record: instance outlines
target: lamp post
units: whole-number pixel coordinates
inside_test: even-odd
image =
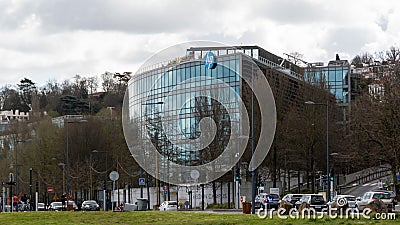
[[[63,185],[62,190],[63,188],[62,192],[65,193],[65,168],[66,164],[62,162],[58,163],[59,164],[57,165],[62,167],[63,175]]]
[[[234,178],[235,184],[235,209],[239,209],[240,203],[240,183],[241,175],[240,166],[241,162],[240,157],[237,163],[236,162],[235,171],[235,180]],[[237,139],[238,143],[237,142],[238,148],[237,157],[239,157],[240,151],[240,147],[239,149],[240,143],[240,139],[246,139],[246,141],[249,137],[243,135],[239,135]]]
[[[110,109],[110,120],[113,120],[113,110],[115,107],[110,106],[106,108],[109,109]]]
[[[158,205],[159,203],[159,194],[160,192],[159,187],[158,172],[159,174],[158,161],[158,157],[156,156],[156,192],[156,201]],[[143,120],[143,106],[154,105],[161,105],[165,103],[161,101],[157,102],[147,102],[141,103],[141,115],[140,113],[141,120],[141,124]],[[142,199],[143,197],[143,185],[141,185],[140,188],[140,195]],[[141,167],[140,169],[140,177],[144,176],[142,175],[143,171]],[[142,133],[143,135],[143,125],[142,123],[141,125]]]
[[[322,105],[326,106],[326,164],[327,182],[327,188],[326,193],[327,197],[327,201],[330,201],[331,197],[331,188],[329,182],[330,182],[329,167],[329,102],[327,99],[326,103],[316,103],[312,101],[309,101],[305,102],[305,104],[310,105]]]
[[[15,149],[14,147],[15,153],[15,174],[16,190],[16,195],[20,194],[19,193],[18,176],[18,165],[19,167],[18,162],[18,143],[25,142],[22,140],[16,140]]]
[[[108,164],[108,153],[107,155],[108,151],[103,151],[93,150],[92,153],[104,153],[105,155],[106,162],[105,167],[106,176],[107,178]]]
[[[102,151],[94,150],[90,153],[104,153],[106,157],[105,172],[104,184],[103,191],[103,210],[106,211],[107,211],[107,207],[106,203],[107,204],[106,198],[107,184],[106,186],[107,179],[108,163],[108,156],[107,151]],[[93,169],[92,167],[91,170]]]
[[[85,123],[89,121],[85,120],[78,120],[76,121],[66,121],[66,188],[67,200],[67,204],[68,206],[69,189],[69,133],[68,124],[71,123]]]
[[[62,160],[56,157],[51,158],[52,161],[58,161],[57,166],[63,167],[62,168],[63,177],[62,184],[62,193],[65,193],[65,167],[66,165],[63,160],[61,161]]]
[[[241,177],[240,170],[240,165],[241,161],[240,158],[239,158],[236,164],[233,168],[233,171],[234,175],[233,182],[235,187],[234,194],[234,199],[235,209],[239,209],[240,199],[240,181]],[[248,136],[240,135],[240,128],[237,135],[237,153],[235,154],[235,158],[240,156],[240,140],[243,139],[245,139],[246,140],[250,138]],[[227,121],[238,123],[238,126],[240,126],[240,121],[236,120],[220,120],[224,122]],[[228,199],[229,201],[229,196]]]
[[[254,157],[255,146],[254,125],[254,91],[252,91],[251,102],[251,141],[252,139],[251,146],[251,156]],[[255,205],[256,189],[255,178],[257,175],[257,169],[255,169],[253,165],[248,165],[251,166],[252,171],[251,172],[252,176],[251,180],[252,184],[252,189],[251,196],[252,194],[251,203],[251,213],[254,214],[255,214]],[[252,85],[252,89],[254,86],[254,80],[253,63],[252,65],[252,81],[251,79]],[[253,160],[250,161],[253,162]]]

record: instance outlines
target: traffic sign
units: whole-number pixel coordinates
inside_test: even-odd
[[[383,188],[383,183],[380,179],[378,182],[378,188],[381,189]]]
[[[47,190],[48,193],[53,193],[54,192],[54,188],[52,187],[48,187]]]
[[[167,195],[168,194],[168,190],[164,190],[164,195]]]
[[[275,194],[280,195],[280,189],[278,188],[270,188],[270,194]]]
[[[146,181],[145,178],[139,178],[139,182],[138,180],[139,186],[145,186],[146,185]]]
[[[168,185],[164,185],[163,188],[163,190],[168,190]]]
[[[116,171],[112,171],[111,173],[110,171],[109,178],[113,181],[115,181],[119,179],[119,173]]]

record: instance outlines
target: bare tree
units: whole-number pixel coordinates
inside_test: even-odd
[[[352,60],[351,64],[357,67],[362,67],[363,65],[363,63],[368,64],[372,63],[374,60],[374,56],[367,52],[365,52],[355,56]]]
[[[369,167],[373,165],[378,165],[385,162],[391,166],[394,184],[397,185],[396,173],[399,171],[400,151],[400,100],[398,97],[400,94],[400,74],[397,70],[393,70],[391,75],[380,77],[379,84],[384,91],[378,96],[372,95],[366,92],[355,101],[352,110],[351,136],[353,143],[356,147],[354,148],[365,163]],[[390,52],[394,54],[390,58],[396,61],[397,53],[391,51],[396,48],[391,48]]]
[[[400,49],[397,47],[394,46],[390,47],[390,49],[386,51],[386,56],[388,61],[393,63],[398,62],[399,62],[400,58]]]

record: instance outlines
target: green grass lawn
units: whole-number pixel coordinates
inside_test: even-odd
[[[96,224],[100,225],[117,224],[206,224],[274,224],[278,225],[301,224],[333,224],[337,225],[366,224],[380,224],[391,225],[400,224],[400,215],[397,214],[396,220],[390,220],[342,219],[332,219],[328,218],[318,219],[280,219],[276,217],[273,219],[261,219],[256,215],[234,214],[220,214],[192,212],[156,212],[152,211],[144,212],[139,212],[134,212],[72,212],[30,212],[8,213],[0,213],[0,225],[20,224],[18,225],[33,224],[44,225],[51,224]]]

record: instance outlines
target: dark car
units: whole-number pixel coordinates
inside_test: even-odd
[[[87,200],[82,203],[81,210],[84,211],[100,211],[100,207],[98,203],[94,200]]]
[[[291,203],[293,205],[302,198],[303,194],[289,194],[285,195],[282,199],[282,201],[285,201]]]
[[[309,204],[310,208],[314,208],[317,211],[321,211],[326,208],[328,207],[322,194],[304,194],[300,200],[295,203],[296,208],[298,209],[303,202],[307,202],[305,203]]]
[[[271,209],[273,208],[278,209],[279,207],[280,199],[279,195],[275,194],[272,194],[262,193],[258,195],[257,194],[255,201],[255,208],[264,208],[266,205],[267,209]]]

